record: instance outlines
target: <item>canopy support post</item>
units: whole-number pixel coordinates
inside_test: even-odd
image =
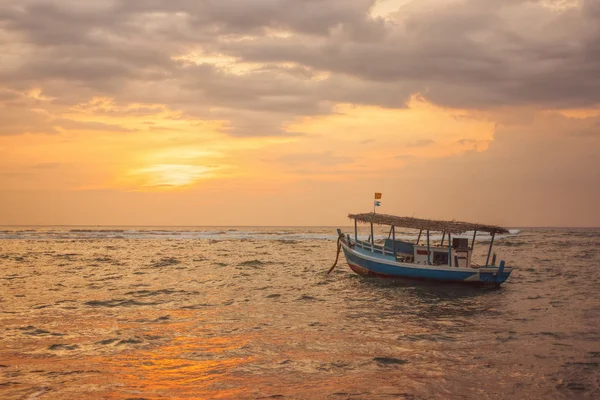
[[[420,229],[420,230],[416,244],[417,245],[419,244],[421,236],[423,229]]]
[[[474,230],[474,231],[471,247],[471,251],[473,251],[474,247],[475,240],[477,232],[477,230]]]
[[[357,221],[355,218],[354,222],[355,238],[355,243],[359,242],[358,241],[357,234]]]
[[[489,261],[491,254],[493,246],[493,244],[496,232],[494,230],[492,233],[492,238],[490,244],[486,261],[485,267],[488,267],[489,263]]]
[[[445,236],[446,232],[444,230],[443,233],[442,239],[440,245],[441,246],[443,246]]]
[[[391,228],[392,238],[393,241],[392,245],[394,260],[396,260],[396,246],[395,231],[395,227],[393,224]]]
[[[371,231],[371,250],[373,253],[374,249],[374,237],[373,228],[373,224],[371,221],[370,225]]]
[[[448,264],[451,268],[452,264],[452,247],[451,234],[452,233],[448,232]]]
[[[430,248],[430,232],[431,231],[427,230],[427,264],[430,265],[431,265],[431,261],[430,256],[431,253]]]
[[[388,239],[390,239],[392,235],[393,225],[392,225],[390,229],[390,231],[388,235]]]

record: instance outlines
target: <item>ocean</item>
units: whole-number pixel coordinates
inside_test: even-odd
[[[331,275],[325,275],[336,256],[335,227],[0,227],[0,399],[557,399],[600,399],[600,229],[519,229],[497,239],[495,248],[498,258],[517,268],[501,289],[361,278],[341,262]],[[484,260],[490,237],[478,237],[474,260]],[[414,238],[414,232],[399,232],[397,237]],[[387,233],[378,229],[379,238]]]

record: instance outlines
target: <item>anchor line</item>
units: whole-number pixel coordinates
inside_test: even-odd
[[[337,242],[337,252],[336,257],[334,263],[327,273],[328,274],[330,274],[337,265],[341,249],[341,239],[343,235],[344,234],[340,234],[338,237]]]

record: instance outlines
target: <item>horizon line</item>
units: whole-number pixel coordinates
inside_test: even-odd
[[[310,228],[308,227],[318,228],[354,227],[354,225],[220,225],[216,224],[208,225],[166,225],[162,224],[150,225],[138,225],[134,224],[130,225],[98,224],[0,224],[0,227],[158,227],[181,228],[196,228],[219,227],[225,228],[238,227],[264,227],[269,228],[276,227],[299,228]],[[583,229],[600,229],[600,226],[515,226],[507,226],[507,228],[512,229],[549,229],[547,228],[562,229],[576,228]]]

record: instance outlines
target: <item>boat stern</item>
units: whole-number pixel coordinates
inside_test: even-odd
[[[498,267],[493,266],[483,267],[479,268],[479,282],[486,284],[492,284],[499,285],[503,283],[508,279],[512,272],[513,268],[505,265],[505,261],[501,261]]]

